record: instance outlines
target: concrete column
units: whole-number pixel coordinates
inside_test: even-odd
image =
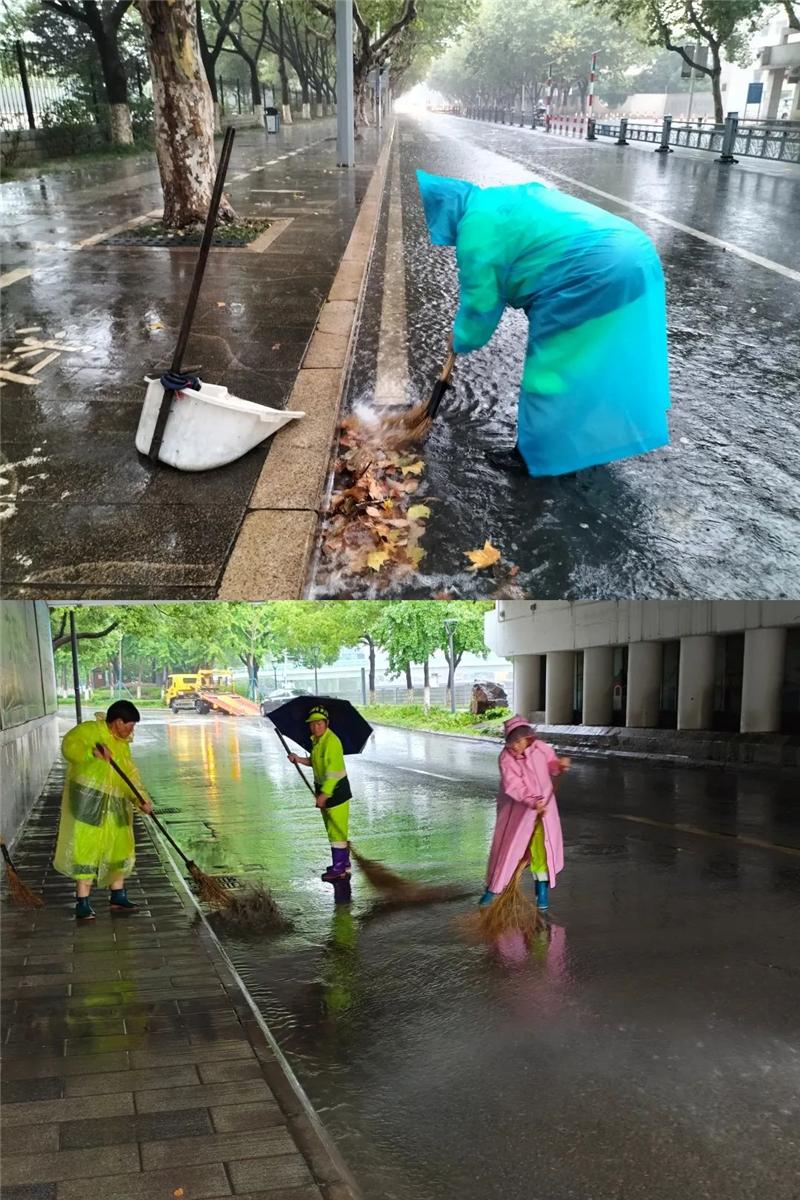
[[[612,722],[613,658],[613,647],[602,646],[584,649],[583,659],[583,709],[582,720],[585,725],[600,726],[609,726]]]
[[[682,730],[698,730],[711,729],[713,724],[714,679],[715,673],[715,638],[711,636],[690,636],[681,639],[679,669],[677,729]]]
[[[337,165],[348,167],[355,166],[355,147],[353,73],[353,6],[350,0],[336,0],[336,42],[337,64],[336,87],[337,125]]]
[[[767,108],[764,119],[769,120],[776,120],[779,114],[778,112],[785,76],[785,69],[777,69],[769,72],[769,81],[767,85]]]
[[[786,628],[747,630],[745,634],[742,688],[741,732],[776,732],[780,730],[781,720],[781,705],[785,666]]]
[[[542,698],[540,694],[540,677],[541,655],[519,655],[514,657],[514,676],[513,711],[527,717],[541,709],[542,705]]]
[[[545,712],[546,724],[573,724],[574,679],[574,665],[575,657],[573,651],[557,651],[547,653]]]
[[[629,645],[628,656],[626,725],[635,728],[657,728],[660,706],[661,673],[662,659],[662,646],[660,642],[634,642]]]

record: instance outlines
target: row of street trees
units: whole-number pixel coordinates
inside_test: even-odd
[[[576,96],[581,113],[585,112],[592,52],[598,51],[600,67],[599,95],[613,103],[632,91],[643,90],[637,81],[637,67],[642,75],[651,69],[654,48],[673,53],[710,82],[717,122],[724,120],[721,75],[723,59],[746,66],[751,59],[749,38],[780,6],[786,11],[791,29],[800,29],[796,0],[682,0],[516,0],[485,0],[475,21],[435,65],[428,79],[430,86],[463,103],[473,103],[479,96],[485,103],[511,106],[524,90],[531,103],[551,103],[563,109],[570,95]]]
[[[369,664],[369,694],[374,702],[376,686],[376,653],[379,648],[387,652],[391,677],[405,677],[407,689],[411,690],[411,666],[423,665],[425,686],[429,684],[428,663],[434,652],[448,650],[446,620],[454,619],[454,669],[467,651],[484,656],[483,617],[492,602],[445,601],[288,601],[265,603],[223,602],[101,606],[75,609],[78,634],[79,664],[83,677],[100,668],[120,687],[122,671],[130,681],[162,683],[168,672],[193,671],[207,666],[246,668],[251,696],[260,691],[260,674],[266,663],[287,660],[311,669],[333,664],[344,648],[363,645]],[[53,608],[51,618],[58,669],[66,673],[69,652],[68,607]]]

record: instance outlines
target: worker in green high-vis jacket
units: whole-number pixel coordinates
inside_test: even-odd
[[[310,758],[291,753],[288,757],[291,762],[312,767],[314,779],[316,804],[321,812],[331,847],[332,865],[321,875],[324,881],[334,883],[349,876],[351,872],[348,835],[349,825],[349,802],[352,795],[346,771],[342,743],[330,727],[328,710],[320,706],[312,709],[306,719],[312,737],[312,748]]]

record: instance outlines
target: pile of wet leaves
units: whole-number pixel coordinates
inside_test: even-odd
[[[106,240],[106,245],[142,245],[160,247],[199,246],[202,241],[204,230],[203,224],[194,224],[178,230],[168,228],[159,220],[121,232]],[[256,240],[272,225],[269,219],[253,219],[217,224],[212,241],[212,247],[241,248]]]
[[[426,552],[421,543],[431,511],[428,503],[420,503],[418,495],[425,462],[415,453],[381,448],[373,443],[369,427],[358,416],[349,416],[342,422],[332,495],[321,543],[320,574],[323,585],[337,575],[339,587],[349,579],[355,584],[368,578],[377,590],[381,590],[416,573]]]

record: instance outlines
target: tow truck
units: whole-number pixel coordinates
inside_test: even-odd
[[[200,669],[195,673],[169,674],[163,690],[163,702],[174,712],[189,709],[204,715],[213,711],[232,716],[260,716],[260,709],[258,704],[235,692],[232,671],[218,669]]]

